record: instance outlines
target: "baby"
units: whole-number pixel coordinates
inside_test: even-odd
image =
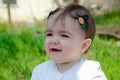
[[[69,5],[63,8],[58,8],[50,13],[47,19],[46,39],[45,42],[45,48],[47,55],[52,59],[37,66],[33,71],[32,75],[31,80],[107,80],[107,79],[104,73],[102,71],[99,62],[90,60],[87,60],[87,59],[83,57],[83,54],[89,49],[94,38],[96,29],[95,27],[95,23],[92,16],[91,15],[83,6],[77,5]]]

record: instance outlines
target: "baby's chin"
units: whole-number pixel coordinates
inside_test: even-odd
[[[60,64],[67,64],[71,62],[69,61],[61,60],[58,60],[54,61],[54,62],[59,65]]]
[[[60,58],[54,59],[52,58],[53,61],[57,64],[65,64],[66,62]]]

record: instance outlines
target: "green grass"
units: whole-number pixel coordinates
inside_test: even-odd
[[[34,67],[39,64],[49,59],[45,52],[44,48],[44,44],[45,36],[43,32],[45,31],[45,25],[43,24],[37,24],[33,27],[29,27],[25,26],[21,27],[7,27],[7,24],[5,23],[0,23],[0,80],[30,80],[31,74]],[[96,35],[95,39],[92,46],[91,47],[89,53],[85,56],[89,59],[96,60],[100,62],[102,69],[105,73],[108,79],[109,80],[119,80],[120,74],[120,68],[119,70],[120,64],[120,45],[119,47],[114,39],[106,40],[108,39],[102,39],[100,38]],[[97,26],[98,28],[103,27],[120,27],[120,15],[118,15],[119,12],[114,11],[110,13],[106,13],[105,15],[96,16],[95,19],[97,23]],[[107,18],[106,15],[109,15],[110,17],[111,18]]]
[[[14,27],[10,28],[3,25],[6,25],[4,24],[5,23],[1,24],[0,39],[0,73],[0,80],[10,80],[8,79],[15,80],[29,80],[29,79],[31,75],[31,71],[32,73],[33,67],[34,67],[38,64],[44,61],[49,58],[45,55],[44,47],[44,43],[45,37],[43,33],[45,28],[42,28],[45,26],[37,25],[35,26],[30,28],[28,27],[24,27],[18,28]]]
[[[120,27],[120,10],[113,10],[108,13],[107,11],[104,15],[102,15],[94,16],[97,26],[98,27]]]

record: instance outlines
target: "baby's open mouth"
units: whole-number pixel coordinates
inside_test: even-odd
[[[51,48],[50,51],[55,52],[57,52],[62,51],[62,50],[54,48]]]

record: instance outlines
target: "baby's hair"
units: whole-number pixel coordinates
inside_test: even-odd
[[[73,20],[79,21],[77,22],[81,25],[79,25],[85,32],[86,36],[85,37],[86,39],[89,38],[93,40],[95,35],[96,30],[95,25],[94,19],[93,18],[87,9],[80,5],[71,4],[73,5],[69,5],[64,8],[58,8],[55,10],[50,12],[47,18],[48,20],[50,17],[50,16],[55,14],[61,11],[61,13],[60,13],[55,21],[59,20],[57,19],[62,19],[64,22],[64,18],[67,16],[71,16],[69,17],[73,18]]]

